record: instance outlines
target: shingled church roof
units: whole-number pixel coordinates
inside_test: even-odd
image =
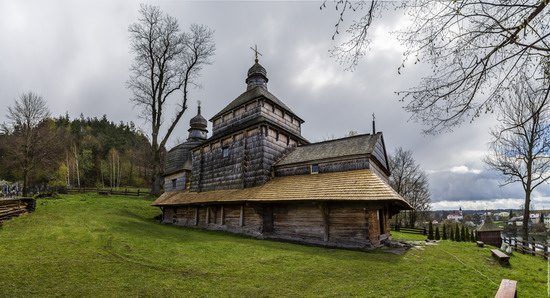
[[[202,144],[202,141],[194,140],[196,141],[188,141],[178,145],[171,149],[166,156],[165,168],[163,176],[169,175],[183,170],[192,170],[192,158],[191,149],[192,149]]]
[[[478,232],[484,232],[497,231],[501,231],[502,229],[495,224],[489,216],[487,216],[485,222],[479,227]]]
[[[300,118],[287,106],[275,96],[271,93],[263,88],[257,86],[249,90],[248,90],[240,95],[223,109],[209,120],[211,121],[236,108],[247,103],[256,99],[263,96],[288,112],[292,114],[297,118],[303,123],[304,121]]]
[[[329,173],[314,175],[307,175],[276,177],[261,186],[257,187],[238,189],[217,190],[204,192],[167,192],[160,196],[152,205],[157,206],[174,206],[206,203],[229,202],[263,202],[286,201],[390,201],[405,209],[412,209],[408,203],[378,176],[368,169],[351,171]]]
[[[367,134],[359,135],[333,140],[309,144],[298,147],[275,164],[275,166],[280,166],[313,161],[325,160],[333,158],[339,158],[347,156],[369,155],[375,152],[376,144],[382,137],[382,133],[377,133],[373,135]]]

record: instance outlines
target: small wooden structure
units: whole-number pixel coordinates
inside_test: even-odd
[[[480,241],[476,241],[477,247],[484,247],[484,242]]]
[[[514,280],[504,279],[502,280],[495,298],[513,298],[517,297],[517,281]]]
[[[502,242],[501,233],[502,229],[493,223],[492,219],[488,216],[487,216],[485,221],[480,227],[477,231],[479,236],[479,240],[486,244],[489,244],[500,248]]]
[[[491,252],[493,257],[497,258],[497,259],[501,265],[509,265],[509,259],[510,257],[508,255],[497,249],[492,249]]]
[[[28,212],[34,212],[35,208],[35,199],[31,198],[10,198],[8,199],[0,199],[0,223],[3,221],[8,220],[12,218]]]

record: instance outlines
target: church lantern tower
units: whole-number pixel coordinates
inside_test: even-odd
[[[201,109],[200,102],[199,102],[197,115],[190,120],[190,128],[188,129],[189,135],[187,140],[189,141],[198,140],[206,140],[208,131],[207,128],[207,121],[201,114]]]

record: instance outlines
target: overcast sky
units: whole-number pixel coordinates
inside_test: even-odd
[[[246,72],[253,63],[254,56],[250,48],[256,44],[261,53],[260,62],[268,71],[268,89],[304,120],[302,135],[312,142],[343,135],[352,130],[362,133],[371,133],[372,114],[376,113],[376,129],[383,132],[389,154],[399,146],[413,150],[415,158],[429,174],[433,209],[453,209],[518,208],[522,203],[522,191],[520,185],[499,187],[499,175],[486,170],[481,160],[487,148],[489,127],[494,125],[494,117],[490,116],[479,119],[472,124],[467,123],[453,132],[434,136],[421,135],[422,126],[408,121],[409,117],[395,92],[416,85],[427,69],[421,65],[407,65],[401,76],[397,72],[404,50],[389,32],[396,29],[407,21],[399,14],[393,14],[379,22],[373,30],[374,45],[354,72],[347,71],[330,57],[328,50],[336,44],[331,38],[338,17],[332,6],[320,11],[321,1],[283,2],[246,1],[237,2],[151,1],[179,20],[181,28],[186,30],[192,23],[203,24],[215,30],[216,53],[213,64],[204,68],[201,80],[202,88],[192,90],[190,108],[169,142],[170,146],[187,137],[188,121],[196,112],[197,99],[202,101],[202,114],[208,119],[246,90]],[[139,113],[130,102],[131,93],[125,87],[132,58],[129,48],[128,26],[137,20],[140,1],[51,1],[1,0],[0,8],[0,101],[4,107],[11,104],[22,92],[31,91],[39,93],[48,101],[52,116],[64,115],[67,111],[72,119],[82,114],[87,117],[106,115],[112,121],[133,122],[147,132],[147,124],[137,117]],[[544,184],[535,194],[534,203],[536,208],[550,208],[550,187]],[[0,113],[0,123],[6,121],[5,113]]]

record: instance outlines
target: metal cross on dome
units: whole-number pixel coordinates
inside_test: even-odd
[[[255,62],[258,62],[258,55],[262,56],[262,54],[257,50],[257,46],[256,44],[254,48],[250,47],[250,49],[252,49],[255,53]]]

